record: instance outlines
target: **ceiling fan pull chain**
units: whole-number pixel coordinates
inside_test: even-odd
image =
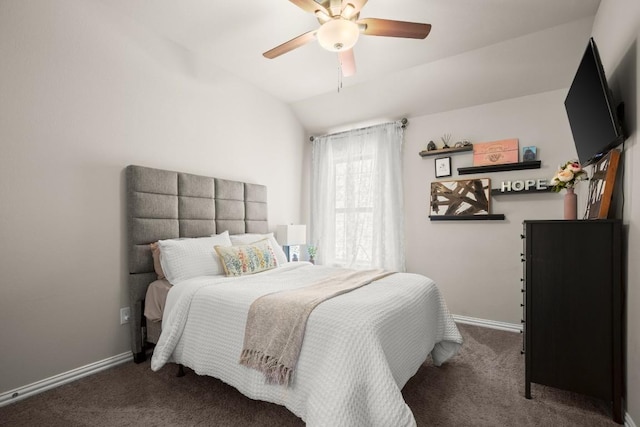
[[[340,59],[338,62],[338,86],[337,91],[339,94],[341,90],[343,85],[342,63],[342,62]]]

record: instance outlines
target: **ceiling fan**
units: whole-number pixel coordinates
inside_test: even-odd
[[[320,27],[298,36],[262,54],[267,58],[272,59],[317,39],[320,45],[327,50],[338,53],[341,70],[344,76],[350,76],[355,74],[355,60],[353,52],[353,47],[357,41],[360,34],[378,36],[423,39],[428,35],[431,29],[430,24],[408,22],[374,18],[367,18],[359,19],[360,11],[368,0],[289,0],[303,10],[314,14],[320,23]]]

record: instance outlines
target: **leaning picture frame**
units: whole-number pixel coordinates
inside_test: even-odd
[[[452,175],[451,168],[451,157],[444,157],[440,158],[435,158],[435,178],[449,177]]]
[[[522,156],[521,160],[522,162],[531,161],[535,161],[537,157],[537,147],[535,146],[527,146],[522,148]]]
[[[589,181],[588,197],[585,217],[588,219],[607,219],[611,213],[611,205],[613,193],[615,185],[620,155],[620,151],[614,149],[609,152],[600,159],[594,166],[593,175]]]

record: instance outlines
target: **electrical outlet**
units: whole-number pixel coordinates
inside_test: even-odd
[[[129,323],[130,317],[130,307],[120,308],[120,322],[121,326],[123,324]]]

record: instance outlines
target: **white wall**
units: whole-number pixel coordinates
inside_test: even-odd
[[[507,216],[505,221],[429,221],[430,183],[437,180],[434,171],[435,157],[421,157],[417,154],[432,140],[442,146],[440,137],[446,133],[452,134],[452,142],[467,139],[474,143],[518,138],[520,147],[536,145],[542,165],[539,169],[472,175],[458,175],[457,168],[474,165],[472,151],[451,154],[453,176],[446,180],[489,177],[493,188],[499,188],[502,180],[551,179],[559,164],[577,157],[563,103],[567,90],[560,90],[443,113],[411,118],[405,135],[404,162],[406,259],[408,271],[423,274],[436,280],[453,314],[516,324],[522,319],[521,300],[521,283],[522,221],[526,219],[561,219],[563,215],[563,195],[554,193],[492,196],[490,212]],[[579,197],[579,213],[584,210],[584,197]]]
[[[128,328],[119,324],[119,308],[127,305],[123,168],[130,163],[264,184],[268,186],[270,225],[300,221],[300,181],[305,135],[288,107],[224,72],[194,61],[188,52],[116,15],[100,2],[84,0],[44,1],[0,1],[0,344],[0,393],[130,350]]]
[[[624,221],[627,234],[627,253],[626,302],[627,317],[626,358],[627,384],[626,409],[637,426],[640,422],[640,268],[638,262],[640,255],[640,231],[638,223],[640,208],[640,152],[638,136],[638,123],[640,123],[640,90],[638,89],[640,72],[640,3],[636,0],[603,0],[595,18],[592,34],[598,46],[603,65],[613,93],[617,101],[625,101],[625,126],[629,136],[625,142],[624,165]]]

